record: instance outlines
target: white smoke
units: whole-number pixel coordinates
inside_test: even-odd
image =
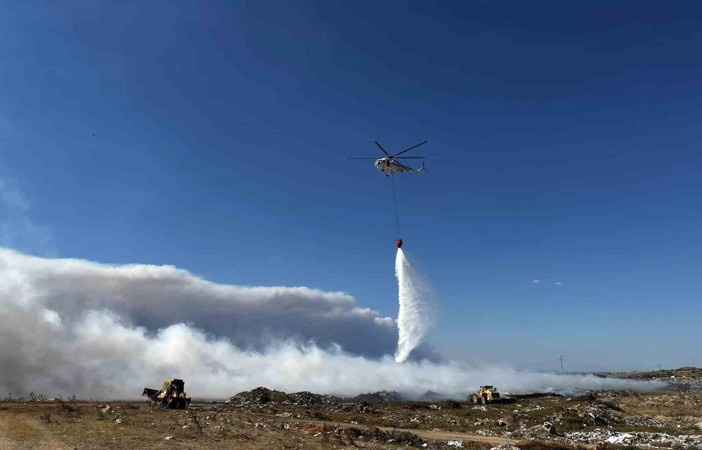
[[[81,398],[137,398],[144,386],[157,387],[165,377],[185,378],[188,393],[199,398],[221,398],[261,385],[287,391],[309,390],[314,392],[348,395],[383,389],[418,395],[427,390],[450,393],[464,393],[488,381],[514,393],[548,390],[566,391],[581,388],[609,389],[627,387],[651,387],[630,382],[585,376],[564,376],[524,372],[502,367],[475,368],[453,363],[434,363],[424,360],[396,364],[391,356],[396,336],[393,322],[357,305],[351,296],[302,288],[248,288],[210,283],[177,268],[142,265],[112,266],[77,260],[36,258],[0,248],[0,392],[24,396],[30,391],[47,395],[77,395]],[[364,353],[378,337],[384,356],[370,357]],[[359,335],[349,339],[347,332]]]
[[[48,228],[39,225],[32,221],[30,217],[32,205],[12,181],[0,176],[0,246],[17,246],[38,251],[44,250],[48,247],[51,240],[51,234]]]
[[[406,257],[402,249],[398,248],[396,256],[395,269],[398,285],[399,310],[398,315],[398,344],[394,360],[399,363],[405,362],[411,353],[420,343],[435,320],[434,308],[436,300],[435,293],[428,282],[413,266]]]

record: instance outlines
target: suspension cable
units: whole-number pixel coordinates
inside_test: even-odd
[[[394,209],[396,222],[396,232],[399,236],[399,221],[397,208],[397,204],[395,188],[394,179],[393,175],[391,174],[390,176],[392,185]]]

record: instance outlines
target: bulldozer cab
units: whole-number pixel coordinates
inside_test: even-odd
[[[177,394],[178,397],[184,390],[184,381],[180,379],[171,379],[169,380],[165,380],[162,390],[162,393],[170,394],[171,395]]]

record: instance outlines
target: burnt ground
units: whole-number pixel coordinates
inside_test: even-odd
[[[174,411],[155,408],[145,402],[97,402],[50,400],[41,398],[0,401],[0,450],[19,448],[96,449],[176,448],[309,449],[345,448],[488,448],[514,446],[525,449],[590,448],[659,448],[702,449],[702,391],[675,388],[650,394],[626,391],[594,392],[571,398],[550,394],[516,396],[505,402],[486,406],[454,401],[403,401],[394,393],[382,392],[346,399],[306,392],[290,394],[261,388],[237,394],[225,402],[193,402],[188,411]]]

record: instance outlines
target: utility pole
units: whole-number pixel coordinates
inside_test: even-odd
[[[559,356],[560,363],[562,374],[565,374],[564,369],[563,363],[564,359],[564,356],[562,355]]]

